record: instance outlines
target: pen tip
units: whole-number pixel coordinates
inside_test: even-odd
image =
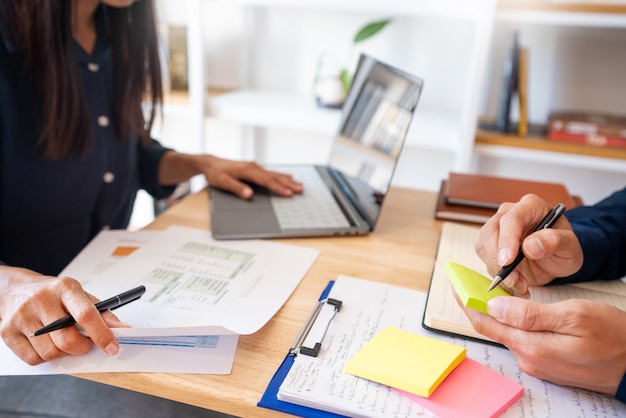
[[[27,337],[34,337],[35,335],[34,331],[33,333],[32,333]]]
[[[489,286],[488,289],[488,291],[490,291],[494,289],[500,282],[503,279],[499,276],[496,276]]]

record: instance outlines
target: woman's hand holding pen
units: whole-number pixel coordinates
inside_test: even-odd
[[[0,266],[0,283],[4,287],[0,293],[0,336],[11,350],[26,363],[34,365],[68,355],[81,355],[89,351],[93,343],[110,355],[118,354],[119,346],[110,328],[128,326],[110,312],[99,313],[93,304],[98,300],[84,291],[79,282],[68,277],[60,278],[45,276],[26,269],[4,266]],[[34,331],[68,313],[72,315],[90,337],[82,336],[77,327],[72,326],[47,334],[34,337],[30,336]]]
[[[526,257],[500,285],[515,296],[529,297],[528,286],[545,285],[555,278],[567,276],[579,270],[583,261],[582,249],[566,218],[560,217],[554,227],[531,233],[535,227],[550,210],[550,205],[535,195],[525,195],[517,204],[507,203],[502,204],[495,215],[487,221],[481,229],[480,236],[475,248],[476,252],[485,264],[489,273],[493,276],[504,266],[512,262],[521,246]]]

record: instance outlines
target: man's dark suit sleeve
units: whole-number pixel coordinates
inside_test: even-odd
[[[573,275],[555,282],[579,282],[599,279],[603,280],[620,278],[626,275],[626,187],[592,206],[581,206],[568,211],[565,215],[570,222],[581,244],[584,255],[583,267]]]

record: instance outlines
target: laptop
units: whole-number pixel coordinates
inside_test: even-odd
[[[251,200],[243,200],[228,192],[209,187],[212,235],[216,239],[244,239],[364,235],[374,230],[396,166],[423,87],[423,81],[417,77],[367,55],[361,54],[351,87],[344,105],[340,125],[333,142],[327,165],[297,165],[267,166],[267,168],[292,174],[295,179],[303,182],[304,193],[288,197],[279,197],[265,188],[251,184],[255,194]]]

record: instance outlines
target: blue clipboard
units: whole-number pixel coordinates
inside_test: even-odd
[[[295,361],[295,354],[288,353],[282,363],[273,376],[257,406],[275,410],[298,416],[332,418],[341,418],[345,416],[325,411],[278,400],[277,395],[280,387]],[[328,298],[328,296],[335,282],[331,280],[322,293],[318,301],[322,301]]]

